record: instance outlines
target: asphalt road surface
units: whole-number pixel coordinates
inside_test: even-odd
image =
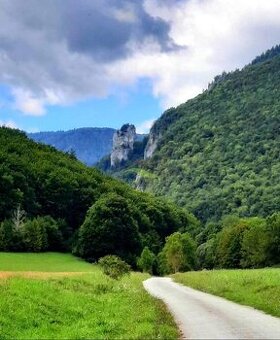
[[[188,339],[280,339],[280,319],[266,314],[253,308],[240,305],[222,298],[198,291],[174,282],[169,278],[155,278],[148,279],[144,283],[145,289],[152,295],[164,301],[173,315],[182,333],[182,337]]]

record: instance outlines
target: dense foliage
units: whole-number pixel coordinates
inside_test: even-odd
[[[166,274],[175,273],[180,271],[183,272],[197,269],[196,248],[196,244],[188,233],[176,232],[166,238],[166,242],[162,250],[159,254],[159,270],[162,274]]]
[[[79,232],[79,239],[77,249],[77,254],[84,258],[94,261],[108,254],[115,254],[130,262],[133,255],[139,253],[141,245],[140,235],[138,231],[138,225],[136,219],[132,217],[136,214],[127,200],[119,195],[115,194],[110,194],[100,198],[89,210],[85,220]]]
[[[253,63],[240,70],[218,76],[205,92],[193,99],[177,107],[167,110],[152,128],[151,133],[158,138],[158,147],[152,158],[142,162],[138,173],[144,174],[142,188],[155,194],[170,197],[177,203],[191,211],[203,222],[214,220],[218,221],[223,215],[235,214],[241,217],[258,216],[266,216],[280,210],[280,164],[279,160],[280,140],[279,128],[280,124],[280,48],[276,47],[259,58]],[[129,170],[127,169],[124,176],[125,180]],[[134,172],[135,178],[135,166],[130,173]]]
[[[134,265],[143,248],[147,246],[158,254],[163,246],[165,237],[177,230],[188,231],[192,233],[201,226],[194,216],[179,208],[166,200],[158,199],[151,195],[135,191],[127,185],[105,176],[95,169],[86,167],[72,156],[58,151],[51,147],[35,143],[27,138],[25,134],[16,130],[5,128],[0,128],[0,250],[11,251],[29,251],[62,250],[70,249],[73,243],[73,250],[81,256],[89,260],[96,260],[100,257],[108,254],[121,256]]]
[[[68,247],[67,241],[64,236],[65,224],[63,221],[56,221],[48,216],[45,217],[39,217],[31,219],[22,220],[20,224],[18,224],[13,220],[6,220],[0,224],[0,251],[25,251],[30,252],[53,251],[53,250],[60,251],[65,251]]]
[[[89,210],[84,222],[79,231],[77,243],[74,250],[76,254],[90,261],[94,261],[103,256],[109,254],[114,254],[119,256],[135,267],[137,261],[137,257],[143,248],[147,247],[157,254],[162,248],[166,237],[177,230],[193,232],[200,230],[200,226],[197,220],[191,215],[178,208],[172,204],[145,194],[131,190],[130,195],[126,194],[125,199],[120,193],[112,193],[101,196],[93,205]]]
[[[213,226],[210,223],[197,237],[197,241],[201,243],[197,249],[197,254],[200,267],[210,269],[215,267],[224,268],[257,268],[267,266],[276,265],[280,263],[280,213],[275,213],[265,219],[260,217],[240,218],[232,216],[225,217],[217,228],[221,230],[216,234],[211,232]]]
[[[27,213],[27,217],[45,216],[48,215],[56,219],[60,218],[65,219],[70,228],[77,228],[82,224],[86,212],[91,205],[105,189],[107,179],[96,170],[88,168],[70,156],[58,151],[51,147],[35,143],[27,138],[24,133],[14,130],[0,127],[0,221],[11,217],[18,206]]]

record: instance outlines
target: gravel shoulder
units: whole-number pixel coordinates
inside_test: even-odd
[[[173,282],[171,278],[159,278],[155,277],[144,281],[144,287],[150,294],[164,301],[173,315],[181,331],[184,338],[189,339],[280,339],[280,319],[266,314],[250,307],[242,306],[231,301],[189,288],[177,283]]]

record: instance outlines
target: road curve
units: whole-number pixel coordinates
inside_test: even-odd
[[[169,278],[150,278],[143,283],[146,290],[152,295],[164,301],[173,315],[182,333],[183,338],[190,339],[280,339],[280,319],[266,314],[250,307],[243,306],[229,301],[225,299],[201,292],[174,282]]]

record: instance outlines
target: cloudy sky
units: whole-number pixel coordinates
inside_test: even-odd
[[[30,131],[58,130],[86,126],[99,126],[118,127],[127,122],[134,123],[140,132],[146,131],[154,120],[168,107],[177,105],[196,95],[206,88],[215,75],[241,67],[248,63],[257,55],[276,44],[280,43],[280,0],[42,0],[0,0],[0,123]]]

